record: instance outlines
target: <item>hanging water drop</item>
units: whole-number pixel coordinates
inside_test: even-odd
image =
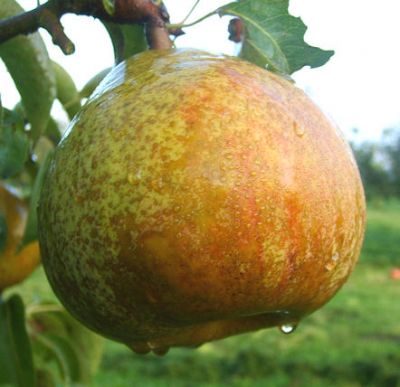
[[[284,324],[279,327],[280,331],[285,334],[289,334],[293,332],[294,332],[297,327],[297,324],[287,323],[288,324]]]

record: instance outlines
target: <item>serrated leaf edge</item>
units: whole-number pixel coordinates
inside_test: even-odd
[[[284,60],[285,64],[285,71],[289,72],[290,71],[289,64],[287,60],[286,56],[281,49],[274,38],[260,26],[260,25],[239,12],[232,11],[231,12],[229,8],[221,8],[221,11],[227,11],[226,13],[233,16],[236,16],[247,22],[252,25],[256,28],[264,35],[268,37],[268,38]],[[255,45],[251,39],[247,39],[247,43],[252,43],[252,46],[265,58],[268,63],[270,63],[270,62],[265,55],[266,54],[262,54],[262,51]],[[282,15],[285,16],[287,15]]]

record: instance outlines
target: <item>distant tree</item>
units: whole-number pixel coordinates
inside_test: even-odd
[[[400,197],[400,128],[394,128],[385,130],[379,142],[365,141],[359,144],[351,143],[353,151],[359,167],[361,176],[363,181],[367,199],[377,198]]]
[[[390,196],[390,191],[388,175],[385,169],[376,159],[377,151],[378,147],[377,144],[370,142],[364,142],[359,145],[352,144],[354,153],[357,161],[364,186],[367,198],[370,199],[373,197],[386,197]]]
[[[385,130],[383,137],[382,151],[384,152],[389,169],[389,176],[390,182],[392,186],[392,190],[394,195],[400,197],[400,128],[393,128],[391,129]]]

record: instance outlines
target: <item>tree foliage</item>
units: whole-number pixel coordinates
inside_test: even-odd
[[[400,128],[392,128],[384,131],[380,141],[364,141],[360,143],[353,143],[352,146],[355,157],[357,161],[367,197],[367,199],[378,198],[400,197]]]

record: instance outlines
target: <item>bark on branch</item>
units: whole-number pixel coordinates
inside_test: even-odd
[[[168,31],[165,25],[169,21],[169,17],[168,13],[163,5],[158,5],[154,2],[150,0],[114,0],[114,8],[112,12],[106,10],[102,0],[49,0],[44,4],[32,10],[0,21],[0,44],[20,34],[28,34],[36,31],[41,27],[46,29],[52,37],[54,43],[58,45],[62,49],[65,54],[71,54],[74,50],[73,44],[65,34],[60,20],[61,16],[67,13],[90,16],[115,23],[128,24],[134,23],[145,24],[148,32],[149,42],[150,47],[158,49],[170,48],[171,44]]]

